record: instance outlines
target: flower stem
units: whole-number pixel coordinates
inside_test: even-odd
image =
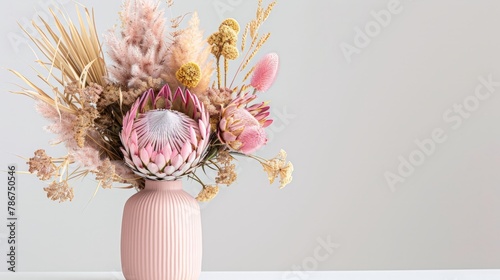
[[[207,187],[206,186],[201,180],[195,173],[191,173],[190,176],[187,176],[194,180],[198,182],[198,183],[202,185],[203,188]]]
[[[221,75],[220,70],[221,72],[220,67],[220,57],[221,56],[217,57],[216,61],[217,69],[217,74],[218,86],[219,91],[221,87]]]
[[[224,87],[227,87],[227,76],[228,68],[229,64],[227,59],[228,58],[224,57]]]
[[[252,41],[251,45],[240,64],[233,78],[229,87],[230,88],[231,88],[235,80],[239,73],[243,70],[242,67],[244,64],[246,60],[250,54],[251,49],[252,49],[255,44],[255,40],[252,40]]]
[[[230,153],[230,154],[234,154],[239,156],[243,156],[254,159],[255,160],[259,162],[260,163],[264,163],[262,162],[268,161],[266,159],[255,155],[251,155],[250,153],[250,155],[238,152],[233,151],[231,152]]]

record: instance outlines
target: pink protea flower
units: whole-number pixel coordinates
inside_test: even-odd
[[[270,53],[266,55],[256,64],[251,81],[251,86],[255,88],[257,91],[264,92],[268,90],[274,82],[278,71],[279,63],[279,56],[275,53]]]
[[[123,146],[122,150],[126,164],[137,174],[151,180],[174,180],[193,171],[198,165],[205,153],[209,141],[210,129],[208,113],[196,96],[187,90],[183,93],[180,87],[173,95],[167,84],[156,94],[152,88],[135,102],[130,110],[123,119],[123,129],[120,135]]]
[[[222,109],[219,125],[218,135],[221,142],[227,145],[232,149],[247,154],[251,154],[268,142],[264,128],[271,124],[273,120],[267,119],[269,112],[269,107],[265,102],[248,106],[248,103],[254,100],[257,96],[248,94],[237,98],[226,107]]]

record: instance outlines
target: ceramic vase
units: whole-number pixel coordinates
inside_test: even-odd
[[[145,188],[129,198],[125,204],[122,223],[121,244],[121,260],[123,274],[127,280],[198,280],[201,271],[202,241],[200,211],[198,202],[182,189],[182,181],[154,181],[146,180]]]

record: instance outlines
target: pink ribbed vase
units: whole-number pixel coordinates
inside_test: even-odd
[[[127,280],[198,280],[201,271],[202,243],[200,209],[197,201],[190,195],[183,190],[181,181],[152,181],[146,180],[145,189],[133,195],[125,204],[122,223],[121,250],[121,258],[123,274]]]

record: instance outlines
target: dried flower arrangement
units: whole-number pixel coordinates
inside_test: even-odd
[[[39,85],[15,70],[9,70],[25,82],[27,87],[15,92],[33,98],[39,113],[51,122],[47,129],[58,136],[54,143],[64,143],[69,153],[62,157],[50,157],[40,148],[28,162],[30,173],[36,174],[40,180],[50,182],[44,189],[50,199],[61,202],[74,199],[74,192],[68,181],[93,174],[99,183],[98,188],[110,188],[117,182],[130,188],[143,189],[144,180],[178,180],[185,175],[203,185],[197,199],[201,201],[209,201],[217,195],[220,185],[231,185],[237,178],[234,160],[236,156],[245,156],[257,160],[263,167],[272,184],[278,177],[281,189],[292,180],[293,165],[286,160],[286,154],[283,150],[274,158],[269,160],[253,155],[267,140],[265,130],[272,122],[268,102],[255,102],[258,92],[266,92],[274,81],[278,68],[278,55],[273,53],[265,56],[249,70],[245,70],[271,35],[258,33],[260,28],[275,6],[275,1],[264,8],[259,0],[256,15],[245,27],[238,47],[239,23],[233,19],[224,20],[217,31],[206,38],[200,29],[198,16],[194,12],[185,29],[180,28],[183,16],[172,18],[168,24],[160,3],[153,0],[125,0],[120,15],[121,31],[112,30],[104,37],[110,62],[106,63],[103,49],[94,22],[94,13],[85,8],[77,8],[78,23],[74,23],[62,12],[50,11],[57,27],[52,27],[42,19],[43,25],[34,25],[40,36],[30,38],[46,59],[36,61],[44,72],[36,72],[43,84]],[[208,168],[217,171],[214,184],[205,184],[195,172]],[[228,84],[229,61],[241,59],[232,81]],[[239,85],[233,86],[240,73],[246,72]],[[170,9],[174,0],[168,0],[166,4]]]

